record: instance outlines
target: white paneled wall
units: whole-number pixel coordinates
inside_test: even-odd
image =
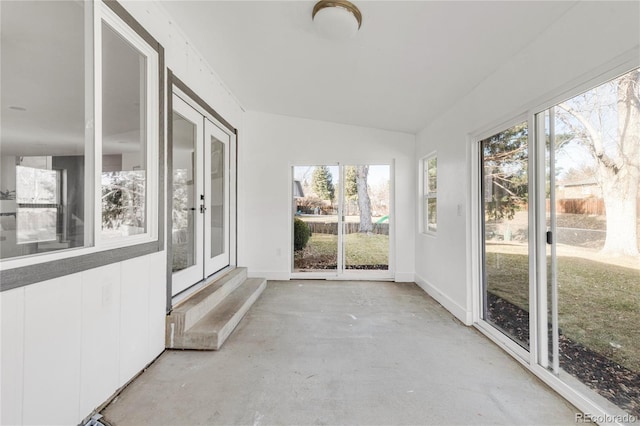
[[[120,363],[119,351],[121,319],[120,305],[121,295],[121,264],[114,264],[82,272],[82,279],[82,322],[82,348],[80,413],[90,413],[101,401],[105,401],[120,385],[119,375]]]
[[[162,352],[164,345],[165,276],[156,271],[163,271],[166,253],[160,252],[2,293],[2,424],[76,424],[88,415]]]
[[[166,291],[166,251],[157,253],[0,293],[1,313],[1,366],[0,423],[4,425],[25,424],[78,424],[164,350]],[[242,108],[163,9],[155,2],[126,1],[121,3],[164,47],[166,66],[242,133]]]
[[[24,359],[24,306],[25,288],[17,289],[0,293],[0,381],[1,385],[0,392],[0,424],[9,425],[21,423],[22,415]]]
[[[72,424],[78,421],[80,392],[81,352],[82,343],[81,334],[82,279],[80,273],[36,284],[26,287],[24,298],[24,347],[23,384],[24,388],[23,401],[23,420],[25,424]]]

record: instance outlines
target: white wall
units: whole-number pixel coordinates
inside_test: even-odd
[[[468,267],[470,260],[470,201],[478,195],[471,187],[470,165],[477,158],[469,158],[470,136],[512,119],[543,102],[623,62],[623,58],[640,58],[638,48],[640,37],[639,2],[579,2],[555,23],[544,31],[541,36],[507,63],[498,68],[496,72],[417,135],[416,152],[417,159],[435,150],[438,155],[438,236],[434,237],[420,234],[416,238],[416,281],[461,320],[468,324],[472,321],[471,273]]]
[[[395,202],[396,228],[396,281],[413,281],[414,267],[415,186],[414,135],[379,130],[256,112],[246,112],[244,119],[244,136],[239,143],[239,212],[240,216],[239,239],[239,264],[248,267],[250,275],[266,277],[270,279],[288,279],[291,268],[291,181],[290,172],[292,164],[353,163],[383,163],[395,160]]]
[[[78,424],[164,350],[165,307],[166,303],[166,251],[157,253],[0,293],[1,325],[1,375],[0,424]],[[153,2],[123,2],[124,7],[165,47],[166,65],[234,126],[241,129],[243,112],[237,102],[162,9]]]
[[[120,2],[138,21],[146,30],[150,32],[165,49],[165,58],[166,64],[177,77],[185,83],[242,134],[242,119],[243,111],[237,100],[184,34],[182,30],[174,23],[171,17],[161,5],[154,1],[134,1]]]
[[[2,424],[77,424],[164,350],[165,271],[157,265],[164,265],[165,252],[161,252],[0,293],[2,312],[2,419]]]

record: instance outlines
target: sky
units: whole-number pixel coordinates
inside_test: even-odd
[[[369,186],[373,187],[385,183],[390,180],[390,165],[370,165],[369,169],[368,180]],[[311,183],[313,172],[315,166],[294,166],[294,179],[303,182],[306,178],[309,184]],[[337,165],[329,166],[328,167],[332,175],[334,185],[339,182],[339,173]]]

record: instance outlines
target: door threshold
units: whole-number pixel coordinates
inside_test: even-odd
[[[310,273],[300,272],[295,273],[291,273],[289,277],[292,280],[302,280],[306,279],[311,280],[320,280],[343,281],[395,281],[394,276],[386,273],[382,274],[369,273],[365,274],[347,273],[337,275],[335,274],[327,274],[308,272]]]
[[[197,292],[201,290],[205,287],[211,282],[216,280],[220,277],[226,274],[232,270],[236,267],[230,265],[220,270],[206,278],[193,284],[193,285],[172,297],[171,302],[171,306],[174,307],[181,302]]]

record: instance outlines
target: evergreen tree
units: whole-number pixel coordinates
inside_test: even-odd
[[[486,212],[491,220],[499,220],[505,218],[512,219],[516,211],[528,201],[527,171],[527,161],[528,157],[527,142],[528,131],[526,121],[482,141],[484,176],[484,196]]]
[[[356,170],[355,166],[345,166],[345,200],[357,200],[357,189],[356,174]]]
[[[319,197],[324,200],[333,201],[335,193],[335,189],[334,185],[332,181],[332,175],[327,166],[319,166],[314,169],[312,180],[312,188],[315,193]]]

